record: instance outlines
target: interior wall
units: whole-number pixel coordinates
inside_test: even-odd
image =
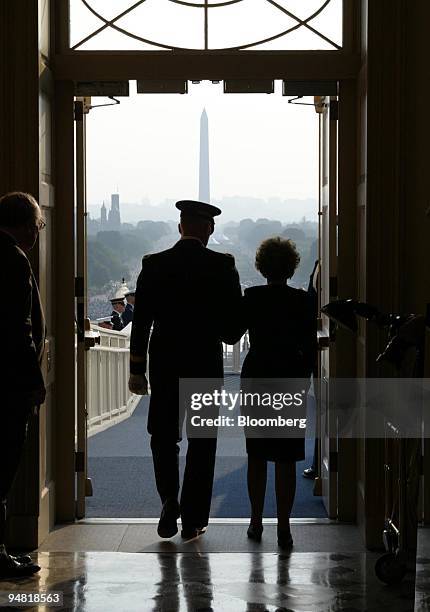
[[[429,158],[426,124],[429,87],[426,25],[430,17],[430,4],[425,0],[379,0],[375,2],[366,0],[362,3],[367,19],[363,23],[363,38],[362,67],[359,80],[360,174],[358,193],[359,244],[359,297],[386,311],[424,313],[429,298],[430,270],[426,263],[429,253],[429,219],[425,214],[427,208],[430,177],[427,169]],[[380,546],[383,523],[384,477],[383,469],[384,453],[382,440],[365,440],[360,443],[359,455],[358,514],[369,548]],[[386,340],[386,334],[369,324],[362,326],[358,344],[359,375],[370,377],[395,375],[394,370],[386,365],[378,366],[375,361]]]
[[[400,155],[404,166],[404,194],[402,200],[403,213],[401,220],[402,233],[400,258],[402,262],[401,286],[399,292],[399,306],[404,311],[424,314],[427,305],[430,301],[430,232],[430,178],[429,165],[430,161],[428,127],[430,85],[428,61],[428,25],[430,17],[430,4],[424,0],[407,3],[404,15],[406,32],[403,49],[403,123],[402,127],[403,139]]]
[[[404,114],[402,158],[405,167],[404,184],[404,192],[401,247],[402,272],[400,294],[400,307],[403,311],[425,314],[430,302],[430,220],[430,174],[429,170],[430,158],[428,138],[428,101],[430,94],[430,81],[428,77],[428,24],[430,17],[430,7],[428,2],[421,1],[409,4],[405,15],[407,32],[404,57]],[[422,516],[426,522],[430,524],[430,439],[424,441],[424,471]],[[426,370],[425,376],[430,376],[430,344],[427,340]],[[428,435],[430,419],[426,420],[426,435]]]
[[[48,72],[45,68],[49,54],[49,0],[15,0],[0,3],[0,55],[2,64],[0,73],[0,193],[16,190],[27,191],[37,198],[47,221],[47,225],[30,257],[41,291],[42,302],[47,316],[48,338],[43,365],[47,386],[47,399],[38,416],[31,418],[28,439],[18,475],[10,498],[9,509],[8,542],[15,547],[35,547],[53,524],[53,494],[51,428],[54,400],[53,354],[51,349],[55,333],[55,318],[53,306],[53,263],[52,248],[53,226],[53,192],[51,182],[51,112],[49,100],[49,83]]]

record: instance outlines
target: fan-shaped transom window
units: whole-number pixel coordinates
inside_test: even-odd
[[[76,50],[163,50],[178,51],[275,50],[339,50],[342,46],[342,0],[133,0],[70,0],[70,47]]]

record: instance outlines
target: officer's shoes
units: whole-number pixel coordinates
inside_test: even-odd
[[[180,513],[179,503],[174,499],[168,500],[164,503],[158,525],[157,531],[158,535],[162,538],[170,538],[174,536],[178,532],[177,521],[179,517]]]
[[[28,563],[20,563],[14,558],[6,554],[0,554],[0,578],[12,578],[27,577],[32,575],[40,571],[40,566],[32,562]]]
[[[207,527],[195,527],[184,525],[182,526],[181,535],[182,539],[189,540],[195,539],[196,538],[202,535],[206,532]]]

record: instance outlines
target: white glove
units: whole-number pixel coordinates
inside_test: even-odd
[[[134,394],[139,395],[144,395],[148,394],[148,384],[147,379],[145,375],[135,374],[130,374],[128,383],[129,391]]]

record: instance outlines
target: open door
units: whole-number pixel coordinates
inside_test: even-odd
[[[78,97],[75,102],[75,169],[76,191],[75,214],[75,279],[76,347],[76,434],[75,438],[76,448],[76,518],[83,518],[85,514],[85,496],[90,493],[91,483],[87,478],[87,361],[86,357],[87,351],[85,338],[86,334],[87,306],[87,253],[86,218],[87,214],[86,191],[86,115],[89,111],[88,99]]]
[[[319,192],[320,258],[321,268],[319,294],[319,308],[336,297],[337,261],[337,159],[338,101],[335,95],[318,99],[320,142],[320,187]],[[336,376],[335,367],[335,344],[331,340],[330,320],[323,314],[321,321],[321,335],[329,340],[324,349],[319,352],[319,374],[317,394],[319,414],[320,466],[319,474],[321,479],[320,486],[325,507],[329,518],[337,518],[337,428],[330,407],[334,403],[333,386],[328,383]]]

